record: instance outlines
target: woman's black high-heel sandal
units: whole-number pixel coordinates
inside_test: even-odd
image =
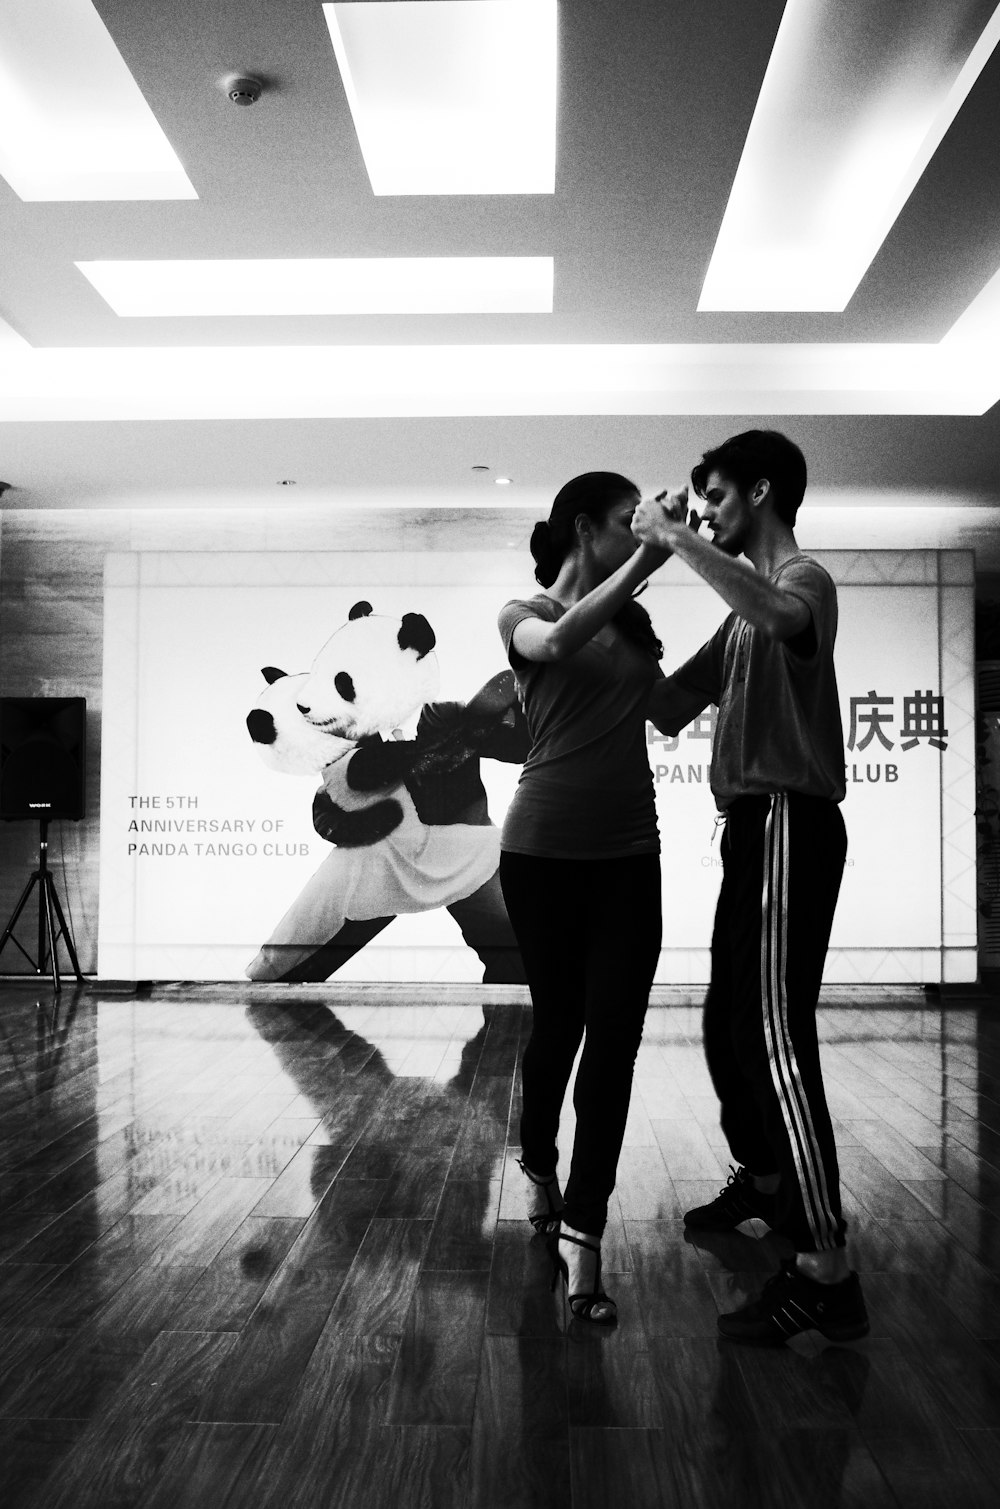
[[[552,1243],[552,1253],[555,1270],[552,1281],[553,1292],[561,1277],[567,1289],[568,1302],[573,1317],[597,1325],[611,1326],[617,1323],[617,1309],[615,1301],[609,1298],[600,1287],[601,1277],[601,1260],[600,1247],[569,1234],[564,1229]],[[558,1253],[558,1243],[561,1239],[596,1253],[596,1267],[593,1290],[569,1294],[569,1275],[567,1261]],[[612,1313],[594,1316],[593,1311],[598,1304],[612,1307]]]
[[[563,1204],[556,1173],[544,1179],[538,1177],[530,1171],[522,1160],[517,1159],[518,1166],[533,1185],[544,1192],[547,1207],[545,1211],[537,1212],[528,1216],[528,1220],[535,1232],[548,1235],[558,1230]]]

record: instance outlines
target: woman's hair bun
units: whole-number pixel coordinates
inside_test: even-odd
[[[554,582],[558,574],[559,564],[554,558],[554,551],[551,526],[549,520],[541,520],[534,525],[530,539],[529,548],[536,565],[535,577],[541,586],[549,586]]]

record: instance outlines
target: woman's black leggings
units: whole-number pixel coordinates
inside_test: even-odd
[[[500,862],[501,885],[531,991],[533,1022],[522,1065],[523,1106],[520,1131],[523,1161],[535,1174],[548,1175],[556,1169],[560,1112],[577,1050],[584,1040],[575,1086],[576,1132],[563,1216],[564,1224],[598,1238],[603,1234],[627,1117],[633,1072],[661,941],[661,900],[659,858],[655,853],[603,860],[571,860],[503,853]]]

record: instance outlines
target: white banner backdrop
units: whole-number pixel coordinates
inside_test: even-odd
[[[243,979],[245,968],[332,848],[312,828],[312,798],[318,777],[282,775],[264,766],[244,721],[264,687],[261,667],[304,672],[358,599],[367,599],[377,614],[423,613],[436,631],[442,700],[464,701],[505,665],[495,614],[505,600],[537,591],[523,561],[494,553],[151,553],[109,556],[106,568],[99,973],[106,978]],[[837,662],[847,749],[849,858],[826,973],[827,981],[929,981],[976,978],[973,718],[972,557],[968,552],[817,553],[839,584],[840,616]],[[721,871],[709,777],[712,717],[708,713],[673,740],[648,729],[663,848],[664,942],[658,981],[697,984],[707,980],[712,917]],[[400,916],[337,971],[337,980],[479,980],[483,966],[446,910]],[[725,616],[720,600],[687,569],[672,561],[642,598],[666,647],[667,671],[696,650]],[[519,771],[488,757],[480,765],[493,823],[501,824]]]

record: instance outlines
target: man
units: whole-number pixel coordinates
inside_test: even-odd
[[[713,637],[654,693],[649,715],[663,731],[675,733],[710,703],[719,705],[710,784],[726,823],[722,846],[724,869],[713,934],[711,978],[704,1015],[706,1058],[721,1105],[721,1123],[738,1168],[716,1200],[685,1214],[690,1229],[731,1230],[752,1215],[790,1236],[797,1252],[766,1285],[760,1297],[718,1320],[722,1335],[749,1343],[779,1345],[797,1332],[814,1329],[839,1342],[867,1335],[869,1324],[858,1278],[848,1267],[835,1143],[822,1080],[816,1026],[817,999],[846,852],[846,835],[839,805],[845,794],[843,737],[833,659],[837,619],[836,589],[825,569],[800,551],[792,529],[806,486],[806,463],[799,448],[776,431],[754,430],[733,437],[704,456],[690,478],[704,508],[687,519],[687,489],[642,503],[631,525],[639,540],[671,550],[687,562],[733,610]],[[714,542],[698,533],[705,522]]]

